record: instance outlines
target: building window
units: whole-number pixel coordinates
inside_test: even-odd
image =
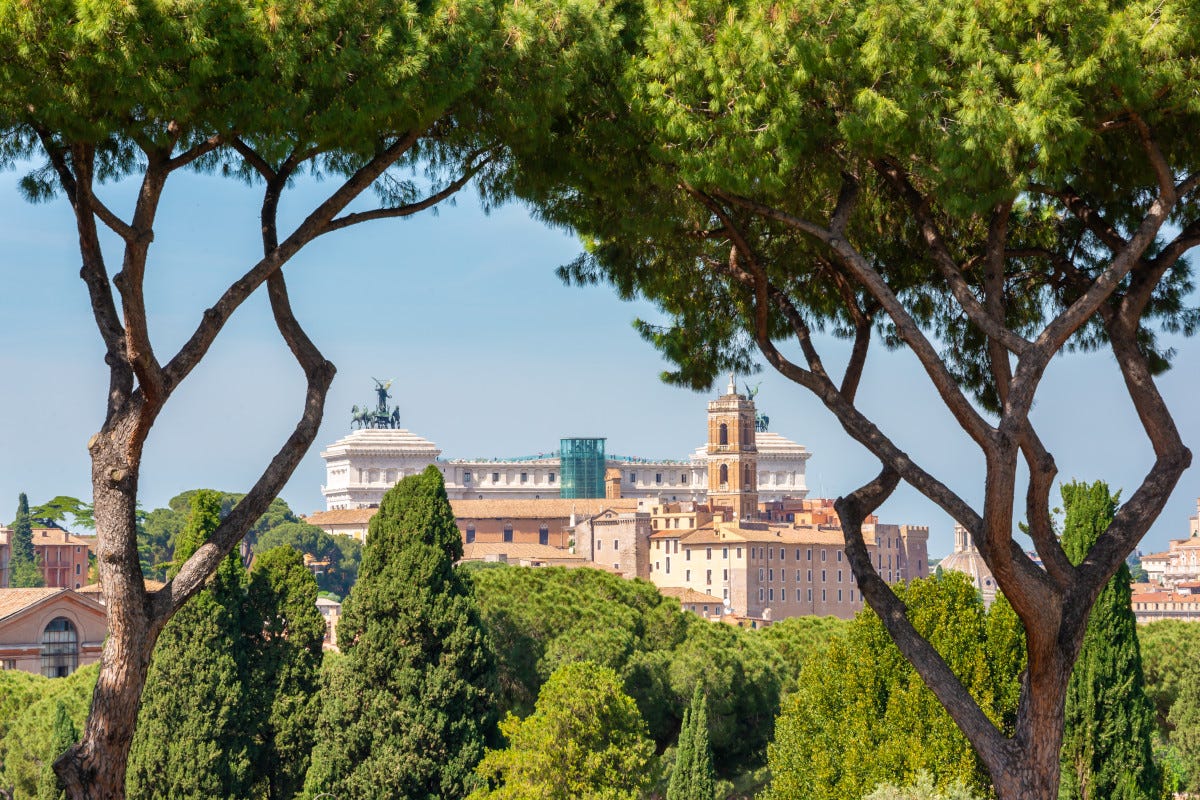
[[[722,422],[719,427],[718,440],[718,445],[728,445],[728,425]]]
[[[75,574],[80,576],[81,572],[81,564],[76,563],[75,568]]]
[[[758,580],[761,581],[764,579],[764,569],[760,567],[758,573]]]
[[[837,561],[840,562],[842,561],[843,553],[840,549],[837,552]]]
[[[614,539],[613,545],[613,549],[615,550],[619,550],[620,539]]]
[[[812,561],[812,549],[810,548],[806,550],[806,560]]]
[[[494,483],[498,483],[500,478],[500,473],[498,472],[493,472],[492,475],[492,482]]]
[[[740,560],[742,557],[742,548],[737,546],[736,551],[736,558]]]
[[[771,569],[769,571],[769,575],[768,580],[770,581],[774,581],[774,571],[775,570]]]
[[[761,586],[758,591],[758,596],[759,602],[764,602],[765,591]]]
[[[827,561],[826,560],[826,550],[822,549],[820,555],[820,560],[823,562]]]
[[[46,677],[65,677],[73,673],[78,666],[79,650],[78,633],[73,623],[65,617],[57,617],[52,620],[43,631],[40,650],[41,662],[41,674]]]
[[[655,476],[655,480],[656,484],[661,484],[662,482],[662,474],[660,473],[656,473]]]
[[[528,472],[520,472],[520,483],[525,484],[528,480]]]
[[[598,551],[602,549],[602,541],[598,539],[597,538],[595,545],[595,549]]]
[[[723,579],[724,581],[728,581],[729,577],[728,573],[728,569],[724,569],[726,570],[723,570]]]
[[[810,587],[808,590],[807,588],[807,600],[808,602],[812,602],[813,598],[813,591]]]
[[[653,569],[658,572],[661,568],[661,566],[660,562],[656,562],[655,561]]]
[[[550,472],[548,478],[549,483],[553,484],[556,480],[556,473],[554,472]]]
[[[827,594],[825,589],[821,589],[821,599],[823,603],[827,601],[827,599],[826,594]]]
[[[767,557],[768,561],[773,559],[773,548],[766,548]]]
[[[728,600],[729,596],[729,589],[727,588],[723,590],[723,599]]]
[[[670,575],[671,567],[671,560],[668,555],[665,559],[665,572]]]
[[[781,547],[779,550],[779,557],[781,561],[785,560],[785,549]]]
[[[629,472],[629,482],[632,484],[636,484],[637,480],[636,476],[636,472]]]
[[[690,582],[690,570],[685,570],[685,582]]]
[[[837,579],[838,583],[841,583],[843,579],[843,572],[840,568],[837,572]]]
[[[849,589],[849,598],[850,602],[854,602],[855,600],[855,592],[852,588],[850,591]]]
[[[768,590],[768,598],[772,603],[774,600],[774,589],[772,588]]]
[[[800,582],[801,580],[801,570],[797,569],[795,572],[795,578],[796,582]]]
[[[728,466],[725,464],[721,464],[719,470],[719,483],[722,485],[726,485],[728,482]]]
[[[807,571],[807,580],[811,583],[813,579],[813,573],[811,569],[810,569],[808,570]]]
[[[539,545],[548,545],[549,534],[549,530],[547,525],[544,524],[539,526]]]
[[[798,562],[799,561],[801,560],[801,550],[797,547],[795,554],[795,558]]]
[[[821,579],[823,583],[827,581],[827,575],[826,570],[821,570]]]
[[[469,484],[472,479],[471,470],[465,470],[463,474],[463,480],[464,484]]]
[[[686,552],[685,550],[685,560],[691,561],[690,560],[691,550],[687,550]]]
[[[712,570],[706,570],[706,584],[711,586],[712,580]]]
[[[839,589],[838,592],[838,601],[839,603],[843,601],[843,590]]]
[[[706,551],[706,557],[707,561],[712,559],[712,548],[707,546]]]
[[[727,548],[722,548],[722,556],[720,557],[727,559],[728,557],[728,548],[726,547]]]
[[[476,530],[474,524],[469,524],[466,528],[466,543],[470,544],[474,542],[476,537]]]
[[[680,482],[685,484],[688,483],[688,479],[686,474],[682,474],[680,480]]]
[[[513,528],[512,524],[505,524],[503,530],[503,542],[513,542]]]

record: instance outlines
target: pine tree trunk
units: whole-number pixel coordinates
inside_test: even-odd
[[[82,739],[55,763],[70,800],[120,800],[125,794],[126,765],[136,725],[140,695],[146,679],[152,651],[161,626],[155,624],[141,574],[137,552],[135,513],[138,469],[111,442],[118,437],[111,433],[97,435],[92,443],[94,505],[97,534],[96,554],[108,619],[108,631],[90,711]]]
[[[1041,652],[1035,646],[1031,651],[1030,665],[1026,674],[1016,732],[1001,759],[1004,768],[991,770],[998,800],[1057,800],[1059,791],[1065,698],[1074,659],[1064,659],[1055,647],[1051,653]]]

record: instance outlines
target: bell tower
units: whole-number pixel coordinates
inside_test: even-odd
[[[732,508],[735,520],[752,519],[758,515],[757,454],[755,432],[755,405],[751,399],[737,393],[733,375],[731,373],[727,393],[708,404],[708,501],[714,505]]]

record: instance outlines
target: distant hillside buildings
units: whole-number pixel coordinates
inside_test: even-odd
[[[560,452],[512,460],[442,460],[435,445],[405,430],[364,428],[338,441],[323,453],[327,463],[326,511],[314,513],[307,521],[328,531],[366,538],[369,521],[384,492],[402,478],[435,463],[442,471],[464,541],[465,559],[536,565],[589,566],[654,582],[664,594],[679,597],[682,607],[707,617],[744,619],[752,624],[803,614],[851,616],[863,607],[862,597],[845,556],[842,532],[830,500],[808,500],[804,466],[810,455],[805,448],[778,435],[762,431],[752,398],[737,393],[732,378],[726,393],[708,404],[708,442],[686,461],[659,461],[604,456],[603,439],[564,439]],[[883,524],[872,516],[863,527],[868,552],[884,579],[892,582],[928,576],[927,527]]]
[[[1197,499],[1197,515],[1189,517],[1189,537],[1182,539],[1171,540],[1167,551],[1141,556],[1141,564],[1147,575],[1147,583],[1135,584],[1132,600],[1135,615],[1140,623],[1163,619],[1174,619],[1186,621],[1200,621],[1200,499]]]
[[[78,589],[88,582],[90,540],[75,536],[66,531],[56,528],[34,528],[32,534],[35,556],[42,570],[44,583],[48,587],[54,587]],[[0,588],[9,586],[12,532],[10,528],[0,526]]]

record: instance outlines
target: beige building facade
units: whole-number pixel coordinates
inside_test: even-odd
[[[88,583],[89,559],[91,539],[76,536],[58,528],[36,528],[31,532],[35,555],[42,570],[45,586],[78,589]],[[0,527],[0,587],[9,587],[12,531],[6,527]]]
[[[31,589],[0,589],[0,669],[14,669],[50,677],[64,677],[79,668],[99,660],[106,632],[106,617],[104,607],[67,588],[35,588]]]

